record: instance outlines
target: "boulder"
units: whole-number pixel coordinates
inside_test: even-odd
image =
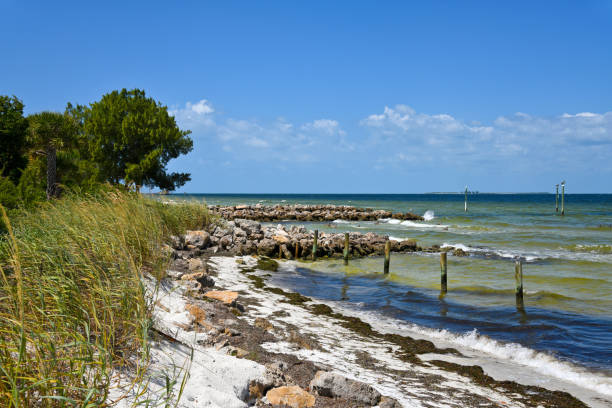
[[[208,275],[203,272],[197,272],[193,273],[189,273],[181,275],[181,280],[186,281],[196,281],[203,287],[213,287],[215,283],[214,279]]]
[[[205,296],[212,299],[218,300],[226,304],[231,304],[235,302],[238,296],[238,292],[228,291],[209,291],[204,294],[204,296]]]
[[[233,232],[234,233],[234,237],[246,237],[247,235],[246,231],[239,227],[236,227]]]
[[[276,406],[288,406],[292,408],[300,408],[313,407],[315,403],[315,397],[298,386],[283,386],[281,387],[273,388],[266,393],[266,397],[271,405]]]
[[[202,259],[198,258],[192,258],[188,260],[188,269],[191,271],[199,270],[204,268],[204,265]]]
[[[371,406],[377,405],[381,398],[381,394],[368,384],[349,379],[333,372],[318,371],[310,384],[310,389],[318,395],[335,398],[343,398],[370,405]]]
[[[415,251],[417,247],[417,244],[415,240],[403,240],[398,243],[398,250],[401,251]]]
[[[207,247],[210,243],[210,234],[205,231],[188,231],[185,235],[185,245],[192,245],[196,247],[202,249]]]
[[[275,241],[281,244],[286,244],[290,242],[290,237],[289,239],[288,235],[275,235],[271,238]]]
[[[378,408],[402,408],[402,405],[396,400],[392,398],[383,396],[378,406]]]
[[[250,220],[244,219],[236,219],[235,222],[237,226],[238,226],[243,230],[249,235],[260,232],[261,230],[261,224],[258,222]]]
[[[257,245],[257,253],[260,255],[269,256],[274,254],[277,243],[273,240],[272,239],[264,238]]]

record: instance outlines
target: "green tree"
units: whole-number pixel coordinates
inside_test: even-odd
[[[69,147],[75,143],[75,137],[77,130],[77,126],[74,120],[71,116],[55,112],[50,112],[46,111],[28,116],[29,125],[27,135],[27,139],[34,155],[42,154],[46,156],[47,168],[47,180],[46,191],[47,199],[58,197],[60,192],[57,174],[57,150],[65,147]]]
[[[27,163],[27,159],[24,154],[26,129],[28,125],[27,119],[23,116],[23,111],[24,105],[17,97],[0,95],[0,176],[9,177],[14,183],[18,182],[21,172],[25,167]]]
[[[191,151],[194,143],[188,135],[192,132],[179,129],[173,116],[168,115],[167,107],[146,96],[143,90],[136,89],[130,90],[123,89],[103,95],[100,101],[93,103],[86,110],[81,106],[73,107],[74,116],[82,116],[84,134],[89,150],[90,159],[98,165],[99,176],[105,181],[154,187],[171,191],[183,185],[191,179],[188,173],[168,173],[166,168],[168,161]]]

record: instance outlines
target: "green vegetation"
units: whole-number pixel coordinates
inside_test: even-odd
[[[144,185],[172,191],[189,180],[189,174],[165,172],[168,161],[193,149],[189,131],[180,130],[165,106],[145,96],[144,90],[124,90],[110,93],[88,106],[68,104],[64,113],[43,111],[24,117],[24,104],[16,97],[0,96],[0,407],[105,406],[113,376],[123,367],[135,373],[137,382],[146,367],[151,309],[143,282],[144,274],[160,278],[166,269],[170,254],[166,241],[188,229],[201,229],[211,221],[205,205],[190,203],[166,205],[133,192]]]
[[[46,199],[58,198],[63,190],[94,192],[106,184],[119,185],[137,191],[143,186],[171,191],[185,184],[190,178],[189,173],[169,173],[166,168],[169,161],[191,151],[194,143],[189,137],[190,131],[180,129],[164,105],[147,96],[143,90],[136,89],[130,90],[123,89],[103,95],[101,99],[88,105],[75,105],[68,103],[64,113],[44,111],[24,117],[24,104],[16,97],[0,96],[0,204],[8,208],[19,206],[30,207]]]
[[[32,155],[43,154],[46,158],[46,176],[47,180],[46,187],[46,193],[47,199],[59,197],[59,189],[57,175],[57,150],[69,145],[76,141],[76,137],[77,126],[71,116],[53,112],[42,112],[28,116],[29,125],[27,135],[28,143],[32,151]]]
[[[10,223],[4,209],[0,208],[8,232],[0,237],[0,407],[100,406],[105,404],[109,386],[117,368],[131,368],[140,376],[146,366],[148,332],[151,326],[150,309],[142,279],[144,273],[160,278],[166,269],[170,254],[165,245],[171,235],[183,233],[187,229],[203,229],[210,221],[206,207],[198,204],[166,205],[138,194],[109,189],[90,195],[69,194],[31,209],[14,210]]]
[[[19,179],[21,171],[27,163],[27,159],[24,155],[25,137],[28,124],[23,115],[23,111],[24,105],[18,98],[0,95],[0,176],[9,177],[13,183],[17,183]]]
[[[98,165],[100,180],[116,184],[122,181],[139,186],[158,187],[165,190],[172,190],[183,185],[191,179],[188,173],[166,173],[166,166],[168,161],[192,150],[193,142],[188,136],[191,132],[180,130],[173,117],[168,114],[167,108],[151,98],[147,98],[144,91],[136,89],[129,91],[124,89],[104,95],[100,101],[92,103],[89,107],[78,106],[74,108],[69,104],[69,110],[77,117],[81,118],[83,125],[83,137],[88,149],[89,160]]]

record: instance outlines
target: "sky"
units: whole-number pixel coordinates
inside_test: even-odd
[[[0,0],[0,94],[16,95],[25,103],[27,114],[45,110],[63,111],[67,102],[86,104],[117,88],[139,88],[166,106],[181,128],[192,130],[193,152],[169,163],[169,170],[191,172],[192,180],[177,192],[226,193],[415,193],[437,191],[461,191],[465,186],[483,192],[553,192],[555,184],[566,179],[568,193],[612,192],[612,1],[441,1],[423,2],[393,1],[181,1],[61,2],[14,0]]]

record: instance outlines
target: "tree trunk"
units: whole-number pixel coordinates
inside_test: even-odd
[[[46,192],[48,200],[58,197],[59,193],[57,182],[57,172],[56,163],[57,155],[56,148],[52,146],[47,146],[46,150],[47,162],[47,187]]]

